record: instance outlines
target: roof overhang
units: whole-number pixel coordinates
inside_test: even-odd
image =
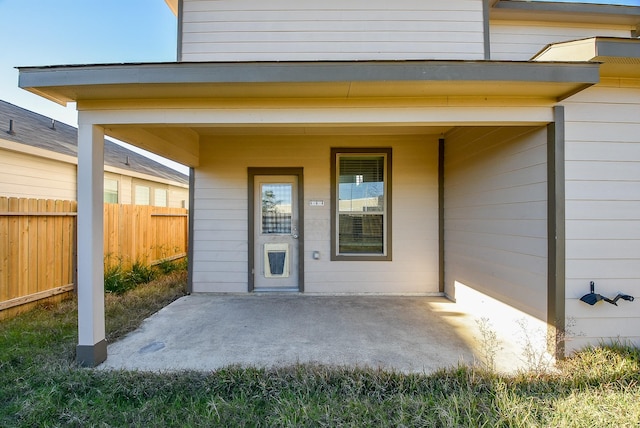
[[[492,4],[490,15],[492,19],[527,21],[550,21],[629,25],[636,26],[640,24],[640,7],[636,6],[611,5],[568,2],[510,0],[489,0]]]
[[[238,98],[363,98],[437,97],[449,96],[563,99],[599,81],[599,65],[591,63],[557,63],[494,61],[353,61],[349,62],[314,62],[162,63],[27,67],[19,67],[19,87],[59,103],[90,100],[165,99]]]
[[[636,78],[640,77],[640,39],[597,37],[584,39],[548,45],[539,53],[533,57],[533,61],[575,61],[579,62],[588,61],[601,63],[601,76],[606,77],[625,77]]]
[[[170,9],[176,17],[178,14],[178,0],[165,0],[165,2]]]

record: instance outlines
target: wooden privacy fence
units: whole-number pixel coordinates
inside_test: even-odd
[[[0,197],[0,319],[27,308],[41,299],[57,300],[75,289],[76,230],[77,203],[73,201],[45,200]],[[187,209],[128,205],[104,204],[104,242],[105,264],[121,263],[125,269],[137,261],[147,264],[156,264],[164,260],[171,260],[186,257],[188,237],[188,216]]]
[[[109,266],[118,263],[122,264],[124,268],[129,268],[133,262],[140,262],[146,265],[152,265],[164,260],[171,260],[186,257],[188,237],[188,217],[187,210],[182,208],[171,208],[131,205],[104,204],[104,244],[105,264]]]
[[[11,309],[39,300],[61,295],[74,290],[75,266],[76,201],[37,200],[0,197],[0,319],[16,311]]]

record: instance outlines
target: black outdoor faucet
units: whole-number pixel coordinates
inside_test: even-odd
[[[601,295],[595,293],[595,285],[594,281],[590,281],[590,293],[586,294],[580,298],[580,300],[590,305],[594,305],[601,300],[603,300],[618,307],[617,302],[620,298],[627,301],[634,301],[634,297],[626,294],[619,293],[615,298],[611,299]]]

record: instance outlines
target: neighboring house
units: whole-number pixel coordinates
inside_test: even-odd
[[[24,198],[45,199],[76,200],[77,188],[77,129],[73,127],[0,100],[0,196]],[[150,205],[168,207],[187,207],[189,177],[108,140],[104,141],[104,203]]]
[[[603,302],[591,306],[579,300],[595,280],[596,292],[612,298],[619,292],[640,296],[640,39],[640,7],[570,3],[482,0],[417,1],[413,0],[280,0],[167,0],[178,15],[178,63],[20,67],[20,87],[60,103],[76,102],[79,113],[80,177],[87,186],[80,189],[79,228],[85,239],[80,244],[78,361],[92,366],[106,358],[102,285],[101,210],[90,202],[102,191],[100,155],[105,133],[192,167],[189,289],[195,292],[295,291],[313,293],[374,293],[446,295],[479,314],[486,311],[495,323],[509,324],[518,313],[560,337],[569,324],[580,337],[551,344],[557,355],[604,339],[640,344],[640,313],[636,303],[621,300],[618,307]]]

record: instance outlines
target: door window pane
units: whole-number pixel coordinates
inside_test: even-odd
[[[291,234],[292,226],[292,184],[274,184],[270,183],[261,185],[262,205],[262,234]]]

